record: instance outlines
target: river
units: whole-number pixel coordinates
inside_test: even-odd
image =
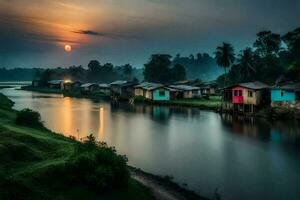
[[[117,107],[113,107],[109,102],[102,101],[98,102],[87,99],[70,98],[55,94],[46,94],[17,90],[9,88],[0,90],[15,102],[15,109],[29,108],[39,112],[45,124],[49,129],[67,136],[72,135],[79,138],[83,138],[90,134],[94,134],[98,140],[104,141],[115,147],[119,153],[126,154],[129,160],[129,164],[154,174],[167,175],[173,176],[175,181],[181,184],[187,184],[187,187],[205,196],[211,197],[217,187],[223,199],[241,199],[245,200],[262,199],[300,199],[300,192],[298,184],[300,180],[300,128],[298,123],[276,122],[271,122],[261,119],[248,119],[229,116],[222,116],[216,113],[192,108],[184,108],[121,104]]]

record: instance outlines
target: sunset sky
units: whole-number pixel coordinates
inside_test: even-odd
[[[0,0],[0,67],[66,67],[72,65],[86,65],[92,59],[98,59],[101,63],[110,62],[117,65],[129,63],[137,67],[142,67],[152,53],[163,53],[189,55],[190,53],[205,52],[212,53],[217,45],[224,41],[232,43],[238,49],[251,45],[255,38],[255,33],[261,30],[269,29],[279,33],[284,33],[300,26],[300,0],[295,0]],[[68,44],[72,46],[72,52],[66,52],[63,47]]]

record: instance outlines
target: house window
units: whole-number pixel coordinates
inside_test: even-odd
[[[281,97],[285,96],[284,95],[284,91],[282,89],[280,92]]]
[[[234,90],[234,96],[242,96],[242,90]]]
[[[253,92],[252,91],[248,91],[248,97],[253,97]]]
[[[159,96],[165,96],[165,91],[164,90],[160,90],[159,92]]]
[[[234,90],[234,96],[238,96],[238,90]]]
[[[198,90],[194,90],[193,89],[192,94],[198,94]]]

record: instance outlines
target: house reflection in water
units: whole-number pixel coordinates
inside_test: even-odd
[[[231,132],[236,134],[245,135],[249,137],[256,138],[263,141],[269,141],[271,138],[271,129],[270,124],[269,124],[265,121],[253,118],[254,117],[245,117],[236,115],[224,114],[222,115],[221,116],[222,122],[225,126],[229,128]]]
[[[269,121],[265,119],[249,117],[238,116],[234,115],[225,114],[221,115],[222,122],[225,127],[229,128],[232,133],[243,135],[260,140],[266,142],[271,141],[283,143],[291,143],[295,145],[300,147],[300,128],[299,123],[293,121],[289,122],[289,126],[286,126],[288,122],[284,121]]]

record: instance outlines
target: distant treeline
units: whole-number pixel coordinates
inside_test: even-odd
[[[29,81],[33,80],[35,76],[38,71],[41,71],[41,69],[35,68],[16,68],[12,69],[0,68],[0,81]]]
[[[46,84],[49,80],[65,80],[63,79],[78,80],[88,82],[107,83],[111,82],[115,80],[128,80],[141,79],[142,72],[128,64],[121,66],[114,66],[110,63],[102,64],[97,60],[93,60],[89,62],[87,69],[82,66],[73,66],[66,68],[60,68],[46,69],[37,71],[34,77],[39,80]]]
[[[102,64],[96,60],[91,60],[87,67],[81,66],[73,66],[66,68],[50,68],[46,69],[40,68],[16,68],[12,69],[0,68],[0,81],[30,81],[34,79],[40,79],[45,81],[56,79],[65,79],[80,80],[90,82],[110,82],[118,79],[127,80],[137,79],[140,81],[146,80],[160,82],[173,81],[183,79],[192,79],[211,80],[216,78],[220,75],[222,70],[217,65],[215,59],[206,53],[198,53],[195,58],[192,54],[188,57],[184,57],[177,54],[172,60],[172,56],[168,55],[161,55],[157,54],[150,57],[150,61],[144,65],[151,68],[150,71],[145,68],[135,68],[128,64],[121,66],[115,66],[110,63]],[[161,58],[166,60],[161,62],[166,66],[158,66],[158,70],[155,72],[155,65],[152,69],[149,64],[156,64],[153,59],[159,62]],[[145,74],[150,73],[153,68],[153,79],[149,77],[145,78]]]
[[[215,58],[206,53],[197,53],[195,57],[192,53],[189,57],[184,57],[179,54],[178,53],[172,61],[173,65],[179,64],[185,67],[187,79],[195,79],[208,80],[212,80],[216,78],[220,75],[222,74],[222,70],[219,68],[216,62]]]
[[[236,53],[233,46],[228,43],[224,43],[216,48],[215,57],[218,65],[225,70],[225,74],[218,77],[218,82],[220,86],[229,85],[243,82],[256,81],[261,81],[273,85],[280,82],[289,81],[300,82],[300,28],[297,29],[282,35],[269,31],[262,31],[256,34],[257,38],[254,42],[252,47],[248,47],[242,50],[238,53]]]

